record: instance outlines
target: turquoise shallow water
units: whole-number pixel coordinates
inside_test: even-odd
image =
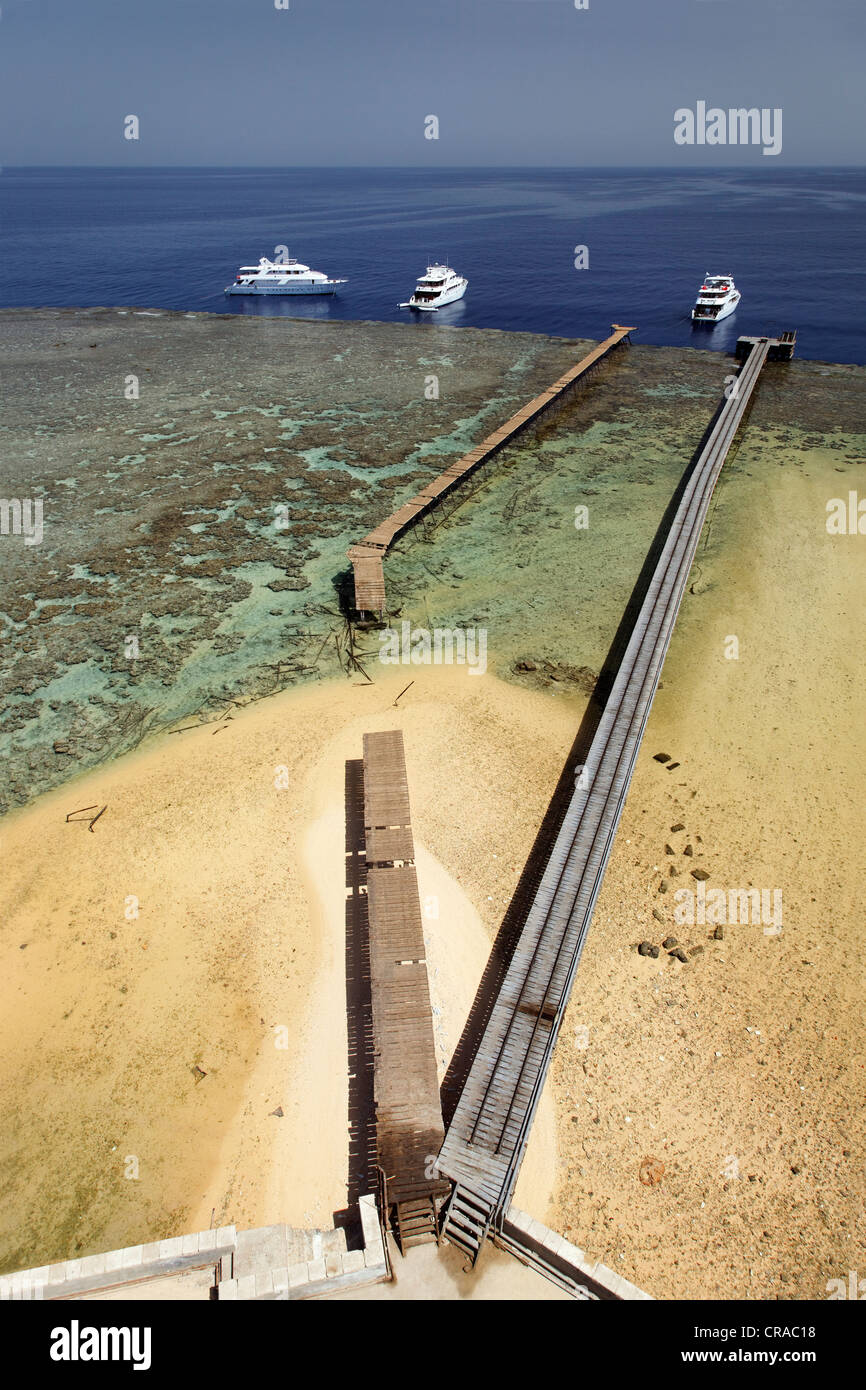
[[[239,701],[340,671],[334,636],[344,625],[337,588],[347,579],[346,548],[586,352],[588,343],[439,327],[422,337],[401,326],[242,320],[209,316],[49,310],[0,313],[0,363],[12,389],[0,433],[5,495],[45,497],[45,541],[30,549],[14,536],[0,540],[0,694],[0,753],[8,772],[4,806],[14,805],[178,720],[212,717]],[[489,669],[558,692],[591,689],[665,507],[720,397],[730,363],[711,353],[637,347],[620,352],[540,440],[512,447],[463,489],[458,509],[408,533],[385,562],[390,607],[423,628],[484,627]],[[824,441],[851,458],[863,368],[776,368],[761,385],[762,410],[792,452]],[[372,632],[361,638],[365,667],[375,679],[379,641]],[[120,386],[135,364],[141,398],[127,403]],[[431,369],[438,377],[439,399],[424,394]],[[586,508],[587,526],[575,528],[577,507]]]

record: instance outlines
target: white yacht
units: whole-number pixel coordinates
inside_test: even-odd
[[[419,279],[414,292],[410,300],[399,305],[422,311],[436,310],[463,297],[468,286],[468,280],[460,276],[448,266],[436,264],[428,266],[424,275]]]
[[[242,266],[238,271],[235,282],[225,288],[226,295],[334,295],[338,286],[348,282],[344,279],[333,279],[293,259],[273,262],[262,256],[257,266]]]
[[[741,298],[730,275],[714,276],[707,274],[701,287],[695,304],[692,311],[692,322],[718,322],[733,313]]]

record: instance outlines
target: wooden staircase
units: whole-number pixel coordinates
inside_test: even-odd
[[[434,1197],[430,1196],[401,1202],[396,1205],[395,1231],[402,1254],[412,1246],[433,1241],[438,1243],[439,1236],[436,1203]]]
[[[473,1267],[477,1260],[490,1225],[492,1213],[484,1200],[466,1186],[458,1185],[454,1189],[447,1207],[441,1233],[442,1237],[464,1251]]]

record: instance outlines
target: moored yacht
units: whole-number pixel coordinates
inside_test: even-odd
[[[692,322],[718,322],[733,313],[741,298],[730,275],[714,276],[707,274],[701,287],[695,304],[692,311]]]
[[[237,273],[236,281],[225,289],[226,295],[335,295],[338,286],[348,282],[344,279],[333,279],[321,272],[316,271],[294,259],[273,262],[262,256],[257,266],[242,266]]]
[[[418,281],[414,292],[409,301],[402,303],[398,306],[424,311],[436,310],[463,297],[468,286],[468,280],[460,276],[448,266],[437,264],[428,266],[425,273]]]

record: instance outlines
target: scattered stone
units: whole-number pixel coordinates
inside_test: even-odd
[[[671,828],[671,832],[675,833],[683,831],[685,828],[684,824],[680,823],[675,823]]]
[[[714,930],[712,938],[718,941],[724,940],[724,927],[721,925],[717,925]]]
[[[649,1186],[658,1186],[664,1176],[665,1166],[663,1162],[652,1156],[647,1156],[641,1162],[638,1176],[642,1185]]]
[[[699,881],[705,881],[709,879],[710,875],[705,869],[700,868],[696,868],[690,871],[692,877]]]
[[[55,754],[62,754],[69,755],[72,753],[68,742],[57,741],[53,743],[53,750]]]
[[[697,956],[704,953],[704,949],[703,945],[698,945],[694,946],[689,949],[689,955],[693,957]]]
[[[665,950],[671,950],[679,945],[678,939],[673,935],[666,937],[662,944]]]
[[[598,677],[597,673],[587,666],[575,667],[565,663],[556,663],[546,660],[539,662],[524,658],[514,663],[514,670],[519,674],[534,675],[540,680],[559,684],[570,685],[585,694],[591,694],[595,687]]]
[[[638,946],[638,953],[645,957],[657,958],[659,954],[659,947],[644,939]]]
[[[661,763],[666,763],[670,761],[671,755],[664,753],[658,753],[653,756],[654,760]]]
[[[196,1084],[206,1077],[207,1073],[197,1065],[195,1065],[190,1069],[195,1078]]]
[[[683,850],[683,854],[690,857],[693,856],[694,851],[691,844],[687,844]]]
[[[269,1112],[271,1116],[282,1118],[284,1114],[282,1107],[278,1106],[273,1112]]]
[[[670,877],[678,875],[679,871],[677,867],[673,864],[670,864],[668,872]]]
[[[678,946],[673,950],[669,952],[670,957],[678,960],[684,963],[688,963],[688,955],[683,947]]]
[[[665,770],[671,771],[680,766],[680,762],[670,762]]]
[[[665,846],[665,854],[670,855],[674,855],[675,851],[670,845],[666,843]]]
[[[668,888],[667,882],[663,881],[659,884],[658,893],[666,893]]]
[[[663,923],[665,920],[663,913],[661,913],[659,909],[653,907],[652,913],[653,917],[658,921]]]

